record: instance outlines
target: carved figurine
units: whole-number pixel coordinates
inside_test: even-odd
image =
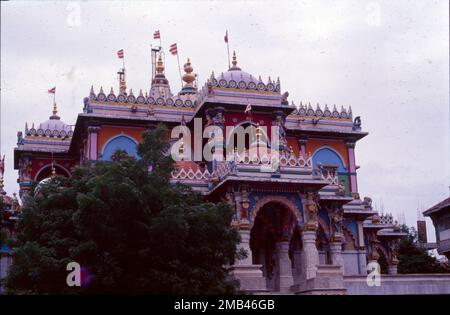
[[[365,208],[370,208],[371,210],[372,206],[372,199],[369,197],[364,197],[363,203]]]
[[[352,129],[355,130],[360,130],[361,128],[361,120],[360,116],[356,116],[354,120]]]
[[[314,197],[314,193],[310,192],[307,195],[307,201],[306,205],[308,216],[308,222],[317,222],[317,218],[318,208]]]
[[[287,91],[282,94],[282,99],[281,103],[284,105],[288,105],[289,104],[287,99],[289,96],[289,91],[288,93]]]
[[[331,214],[330,218],[334,233],[338,233],[342,234],[343,232],[342,228],[343,214],[343,209],[341,208],[335,208],[334,212]]]
[[[20,130],[17,134],[17,143],[18,145],[22,145],[23,143],[23,134]]]
[[[30,180],[31,178],[32,167],[32,163],[29,159],[25,159],[23,163],[22,174],[24,180]]]
[[[345,196],[346,192],[345,182],[343,180],[339,183],[338,187],[338,191],[337,195],[341,196]]]

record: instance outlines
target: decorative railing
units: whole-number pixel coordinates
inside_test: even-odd
[[[336,173],[329,172],[326,174],[325,175],[322,171],[322,176],[321,176],[323,180],[327,181],[331,184],[329,185],[337,185],[339,184],[338,177],[336,174]]]
[[[28,136],[48,137],[51,138],[69,138],[73,136],[73,132],[72,127],[73,126],[67,125],[58,129],[54,128],[54,127],[49,125],[47,126],[40,124],[38,128],[34,128],[34,123],[30,129],[28,128],[28,124],[26,124],[25,127],[25,135]]]
[[[240,154],[236,152],[227,156],[227,160],[235,162],[238,165],[248,165],[269,166],[271,165],[275,167],[278,165],[281,167],[289,167],[312,168],[313,165],[311,155],[303,156],[304,155],[297,156],[292,153],[270,154],[272,153],[255,154],[251,155],[246,152]]]
[[[323,111],[319,104],[316,105],[316,109],[313,109],[310,103],[304,105],[301,101],[300,104],[296,110],[292,114],[294,115],[317,118],[317,117],[326,119],[329,118],[339,119],[352,120],[352,110],[350,106],[347,111],[342,105],[340,112],[337,108],[335,104],[332,110],[329,109],[327,104],[325,104]],[[297,106],[293,103],[292,104],[293,106]]]
[[[311,170],[314,178],[323,180],[329,182],[329,185],[338,185],[338,177],[336,173],[331,172],[325,173],[318,169],[313,169],[312,156],[295,156],[293,153],[289,154],[272,154],[268,153],[260,156],[256,155],[250,156],[245,153],[240,154],[236,152],[230,155],[226,160],[215,163],[214,170],[210,173],[206,167],[203,171],[198,167],[195,171],[192,167],[176,169],[172,172],[172,179],[181,181],[185,180],[192,181],[222,181],[229,175],[237,170],[242,171],[244,170],[239,168],[245,166],[256,167],[260,167],[262,172],[278,171],[291,168],[302,168]]]
[[[380,217],[380,224],[394,224],[394,219],[392,215],[393,214],[382,214]]]
[[[235,170],[235,165],[236,165],[234,161],[222,161],[217,164],[215,169],[213,173],[213,177],[217,177],[221,179],[225,178],[228,174]]]
[[[195,170],[195,171],[191,168],[186,169],[182,168],[180,169],[176,169],[172,171],[172,179],[177,180],[190,180],[205,181],[210,179],[211,175],[211,173],[205,168],[204,172],[199,169]]]
[[[102,87],[97,95],[94,91],[92,87],[91,90],[89,100],[102,103],[121,103],[149,105],[170,106],[181,107],[194,108],[197,104],[197,96],[195,95],[189,96],[182,98],[178,95],[174,95],[170,97],[162,96],[158,96],[148,95],[147,93],[143,94],[141,89],[138,96],[134,95],[132,90],[130,89],[128,93],[115,95],[112,88],[109,94],[104,93]]]

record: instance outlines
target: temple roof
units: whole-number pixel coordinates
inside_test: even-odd
[[[450,207],[450,197],[449,197],[435,205],[427,210],[423,212],[423,215],[428,216],[431,214],[446,208],[449,207]]]
[[[34,124],[34,122],[29,130],[27,122],[25,128],[25,137],[51,137],[56,138],[60,137],[64,138],[67,137],[71,137],[72,133],[72,127],[65,122],[61,120],[57,113],[57,107],[55,102],[53,109],[53,112],[49,119],[39,124],[37,129]]]
[[[280,93],[280,83],[278,78],[276,82],[269,77],[267,84],[263,82],[260,76],[256,77],[249,73],[244,71],[239,67],[237,65],[237,60],[235,52],[233,52],[232,65],[226,72],[216,76],[215,76],[213,72],[209,81],[212,85],[221,88],[228,88],[252,91],[265,91],[269,92]]]

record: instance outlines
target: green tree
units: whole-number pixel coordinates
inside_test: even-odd
[[[398,272],[402,274],[423,273],[449,273],[450,271],[449,267],[440,263],[435,257],[429,255],[427,251],[418,241],[417,232],[414,228],[403,225],[401,230],[408,234],[401,239],[400,240],[398,246],[399,259]]]
[[[236,292],[236,283],[228,279],[226,266],[232,262],[240,236],[231,226],[232,212],[228,205],[221,203],[216,204],[205,202],[200,195],[185,186],[171,184],[169,178],[174,163],[168,153],[169,145],[166,139],[167,129],[162,125],[154,130],[145,132],[142,143],[137,147],[141,160],[119,160],[115,162],[101,162],[76,168],[70,180],[56,177],[37,187],[34,194],[26,200],[18,226],[19,233],[13,255],[13,263],[5,285],[11,293],[71,293],[178,294],[230,294]],[[82,277],[87,284],[75,289],[66,285],[66,264],[72,261],[78,262],[83,268]]]

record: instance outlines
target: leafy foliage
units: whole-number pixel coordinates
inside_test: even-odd
[[[427,251],[418,241],[417,232],[414,228],[410,228],[405,225],[402,226],[402,231],[408,233],[399,242],[398,248],[399,256],[398,272],[402,274],[427,273],[449,273],[450,269],[449,267],[440,263],[436,258],[429,255]]]
[[[222,203],[216,204],[204,202],[201,196],[183,185],[171,185],[169,178],[173,165],[172,159],[166,154],[169,146],[166,140],[167,130],[163,125],[154,130],[145,132],[143,142],[137,147],[141,160],[119,160],[115,162],[101,162],[76,168],[70,180],[56,177],[38,189],[38,193],[26,200],[18,227],[19,232],[13,257],[13,262],[6,284],[10,293],[59,293],[188,294],[228,294],[236,292],[236,283],[227,279],[227,271],[224,266],[231,264],[240,235],[231,227],[232,212],[228,205]],[[72,261],[78,262],[85,270],[85,278],[89,283],[78,288],[66,286],[66,264]]]

